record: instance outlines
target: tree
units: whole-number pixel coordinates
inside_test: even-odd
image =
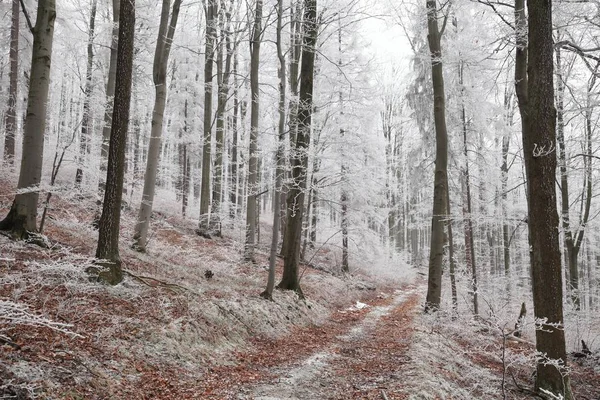
[[[75,185],[81,185],[83,178],[83,166],[90,151],[90,136],[89,132],[91,123],[90,106],[93,86],[92,85],[92,80],[94,52],[93,48],[94,42],[95,26],[95,22],[97,6],[97,0],[91,0],[91,6],[88,35],[87,56],[87,61],[85,81],[83,111],[80,141],[80,147],[79,164],[76,172]]]
[[[122,281],[123,277],[119,252],[119,235],[122,193],[124,176],[125,150],[128,129],[131,94],[135,27],[135,0],[127,0],[121,4],[119,17],[120,21],[117,60],[117,69],[119,73],[116,77],[115,85],[116,89],[113,108],[112,125],[108,155],[108,165],[102,213],[99,222],[99,236],[96,253],[99,265],[106,268],[98,272],[99,280],[114,285]]]
[[[103,180],[106,173],[109,147],[112,125],[112,118],[117,70],[117,59],[119,31],[120,7],[121,0],[112,0],[113,10],[113,24],[111,37],[110,54],[108,77],[106,87],[106,103],[104,117],[104,124],[102,134],[100,173],[99,189],[103,192],[105,185]]]
[[[246,260],[254,262],[254,252],[257,223],[258,169],[257,145],[259,124],[259,107],[260,103],[259,82],[260,50],[262,31],[262,0],[256,0],[256,9],[254,19],[254,24],[250,49],[251,55],[250,85],[251,91],[251,124],[249,154],[247,208],[246,219],[246,235],[244,257]]]
[[[445,112],[445,99],[441,44],[441,38],[445,24],[445,20],[441,32],[438,25],[438,21],[436,0],[426,0],[428,27],[428,39],[431,58],[431,63],[434,103],[434,116],[436,143],[436,152],[433,209],[430,248],[428,286],[425,310],[426,312],[438,310],[441,300],[442,266],[444,248],[444,217],[447,209],[446,205],[448,185],[447,169],[448,147],[448,139]]]
[[[209,216],[210,211],[211,185],[211,163],[212,119],[213,69],[215,51],[217,14],[217,0],[208,0],[205,8],[206,16],[205,53],[204,78],[204,106],[203,129],[202,172],[201,182],[200,215],[199,233],[203,235],[210,236],[211,226]]]
[[[42,168],[48,94],[49,90],[54,24],[56,17],[56,11],[55,0],[39,0],[35,27],[33,31],[33,43],[32,62],[25,122],[24,129],[23,152],[17,189],[21,192],[16,195],[8,215],[0,223],[0,230],[10,231],[13,238],[20,240],[28,238],[30,234],[36,231],[37,209]]]
[[[286,59],[283,51],[282,40],[283,0],[278,0],[277,7],[277,30],[276,37],[277,55],[279,62],[278,76],[279,80],[279,104],[278,138],[276,156],[275,189],[273,197],[273,217],[272,238],[270,251],[268,280],[267,287],[261,296],[267,299],[271,299],[275,283],[275,271],[281,218],[279,212],[281,205],[281,195],[283,184],[283,179],[285,172],[284,142],[286,133],[285,126],[286,81]]]
[[[533,290],[534,313],[539,325],[536,331],[536,348],[539,354],[535,387],[538,391],[545,390],[568,399],[572,398],[569,380],[566,370],[566,352],[563,319],[563,295],[559,238],[559,222],[556,204],[556,189],[555,185],[557,161],[556,152],[556,110],[554,104],[552,14],[552,3],[544,0],[527,0],[528,10],[528,46],[534,50],[528,53],[527,77],[526,130],[523,131],[523,146],[528,194],[528,220]]]
[[[18,96],[18,61],[19,39],[19,0],[12,0],[12,14],[10,40],[10,49],[9,54],[10,62],[9,85],[8,107],[6,112],[5,125],[4,161],[13,164],[15,152],[15,138],[17,127],[17,123],[16,108]]]
[[[230,78],[233,53],[231,38],[231,30],[232,8],[235,0],[232,0],[227,10],[222,2],[221,12],[219,16],[220,36],[220,42],[218,46],[217,57],[217,80],[218,94],[217,98],[215,158],[214,169],[214,181],[212,201],[213,205],[213,211],[220,214],[223,194],[222,192],[223,180],[223,163],[224,147],[225,125],[226,121],[225,116],[229,92],[229,82]],[[226,54],[223,56],[224,48]]]
[[[167,96],[167,65],[179,14],[181,0],[174,0],[172,12],[171,11],[171,0],[163,0],[160,23],[153,65],[153,81],[155,88],[155,99],[149,144],[142,199],[134,234],[134,247],[139,251],[145,251],[147,242],[147,235],[152,211],[155,192],[156,178],[160,156],[162,129]],[[169,14],[172,15],[169,24]]]
[[[317,0],[305,0],[304,17],[304,33],[302,43],[302,49],[300,75],[300,85],[297,124],[297,133],[294,139],[291,158],[291,186],[288,193],[287,202],[288,207],[283,249],[284,263],[283,278],[277,286],[282,289],[295,291],[302,295],[298,274],[301,243],[302,223],[305,210],[304,200],[307,183],[308,153],[312,121],[313,105],[313,89],[315,53],[318,32],[317,15]]]

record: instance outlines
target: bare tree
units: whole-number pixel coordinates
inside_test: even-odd
[[[104,117],[104,124],[102,134],[100,172],[99,189],[103,192],[105,185],[104,180],[106,175],[108,155],[109,142],[111,134],[113,106],[114,100],[117,69],[117,58],[120,16],[120,0],[112,0],[113,24],[111,37],[110,54],[108,77],[106,87],[106,103]]]
[[[528,53],[527,77],[526,130],[523,131],[523,146],[528,192],[528,220],[534,307],[534,314],[540,326],[536,330],[536,349],[542,356],[538,358],[536,380],[536,390],[545,390],[569,400],[572,399],[568,374],[565,369],[567,360],[563,324],[563,292],[561,270],[561,258],[559,240],[559,220],[556,205],[556,110],[554,104],[552,14],[552,3],[544,0],[527,0],[528,10],[528,46],[534,50]]]
[[[199,233],[202,235],[210,236],[211,226],[209,216],[210,211],[211,185],[211,171],[212,111],[213,75],[213,69],[215,53],[217,14],[218,5],[216,0],[208,0],[205,8],[206,14],[205,54],[204,77],[204,114],[203,127],[204,131],[203,136],[202,165],[201,189],[200,200],[200,216]]]
[[[29,237],[31,233],[36,231],[37,209],[42,168],[48,94],[49,90],[54,24],[56,17],[56,9],[55,0],[39,0],[35,27],[33,29],[33,43],[32,62],[26,115],[24,129],[23,148],[18,185],[18,191],[8,215],[0,223],[0,230],[10,231],[13,237],[20,240]]]
[[[318,34],[317,11],[317,0],[305,0],[304,21],[300,75],[300,86],[297,123],[298,127],[297,133],[294,139],[291,158],[292,180],[287,199],[288,209],[283,249],[284,263],[283,277],[278,286],[282,289],[295,291],[302,295],[298,274],[301,243],[302,223],[305,210],[305,193],[307,185],[308,153],[311,131],[313,107],[313,89],[315,54],[315,48]]]
[[[254,24],[250,49],[251,55],[250,85],[251,89],[251,123],[249,155],[247,205],[246,224],[246,237],[245,244],[244,259],[250,261],[254,261],[254,250],[256,238],[257,218],[258,174],[259,170],[257,153],[258,149],[257,145],[259,125],[259,108],[260,104],[259,81],[260,47],[262,36],[262,0],[256,0],[256,7],[254,19]]]
[[[78,167],[76,171],[75,184],[80,185],[83,179],[83,167],[90,150],[90,134],[89,134],[91,122],[90,109],[91,97],[93,88],[92,81],[94,52],[93,48],[94,42],[95,26],[95,22],[97,6],[97,0],[92,0],[91,5],[89,25],[88,36],[86,73],[85,79],[84,98],[82,122],[80,141],[80,150]]]
[[[134,234],[134,247],[139,251],[145,251],[147,242],[147,235],[152,212],[158,166],[160,156],[162,129],[167,96],[167,68],[170,51],[177,23],[180,7],[182,0],[175,0],[171,11],[171,0],[163,0],[162,4],[161,17],[153,65],[153,81],[155,88],[155,100],[149,144],[142,199]]]
[[[432,78],[434,97],[434,118],[436,137],[436,152],[433,208],[429,265],[428,287],[425,310],[426,312],[438,310],[441,300],[442,266],[444,251],[444,220],[445,216],[448,185],[447,169],[448,147],[448,139],[445,112],[445,99],[441,44],[441,39],[446,19],[445,19],[441,32],[438,25],[438,18],[436,0],[426,0],[428,23],[428,38],[431,57]]]
[[[122,3],[120,9],[120,22],[118,43],[117,66],[119,73],[116,78],[116,88],[113,108],[112,123],[108,156],[108,165],[104,197],[103,208],[99,223],[99,236],[96,253],[99,265],[106,268],[98,272],[98,278],[102,281],[115,285],[122,281],[123,276],[119,251],[119,234],[124,175],[125,151],[129,121],[132,79],[135,23],[135,0],[127,0]]]
[[[17,129],[17,123],[16,108],[18,96],[18,61],[19,39],[19,0],[12,0],[12,14],[10,40],[10,49],[9,53],[10,61],[9,86],[8,106],[5,118],[5,132],[4,155],[4,160],[13,165],[15,152],[15,137]]]

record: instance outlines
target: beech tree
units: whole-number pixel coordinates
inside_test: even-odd
[[[448,138],[446,125],[444,81],[442,62],[441,39],[445,22],[441,31],[438,25],[437,5],[435,0],[427,0],[426,4],[427,10],[428,39],[431,56],[431,63],[434,103],[435,141],[436,145],[435,173],[434,182],[433,207],[429,263],[428,287],[425,310],[427,312],[436,310],[440,307],[441,297],[442,263],[444,255],[444,225],[448,185],[447,169],[448,151]]]
[[[210,218],[211,206],[211,180],[212,158],[211,152],[212,146],[212,125],[213,79],[213,72],[215,53],[217,22],[217,15],[218,7],[217,0],[208,0],[205,7],[206,21],[205,48],[204,79],[204,105],[203,128],[202,165],[201,190],[200,197],[200,214],[199,233],[206,236],[210,237],[211,227]]]
[[[307,185],[308,153],[312,123],[313,103],[313,87],[316,44],[318,33],[317,10],[317,0],[305,0],[304,5],[303,35],[300,74],[300,82],[296,137],[294,139],[291,157],[291,183],[287,197],[287,214],[283,248],[284,264],[283,277],[277,287],[287,290],[293,290],[302,295],[298,274],[300,255],[302,231],[302,223],[305,210],[305,192]]]
[[[147,242],[147,235],[152,211],[155,192],[156,178],[160,156],[162,129],[167,97],[167,65],[179,14],[181,4],[181,0],[175,0],[171,11],[171,0],[163,0],[160,23],[153,65],[153,81],[155,88],[155,101],[152,116],[152,128],[150,134],[147,163],[146,167],[143,193],[134,234],[134,247],[140,251],[145,251]]]
[[[79,164],[76,172],[75,185],[81,185],[83,178],[83,168],[87,157],[90,152],[90,144],[91,140],[90,133],[91,123],[90,106],[93,87],[92,77],[93,79],[94,45],[95,25],[97,5],[97,0],[91,0],[91,6],[88,33],[87,56],[87,60],[85,80],[84,96],[83,113],[81,126],[80,145]]]
[[[135,0],[126,0],[120,5],[120,22],[118,42],[117,65],[116,88],[113,108],[112,123],[108,156],[108,165],[102,213],[99,222],[99,236],[96,253],[99,265],[105,269],[98,271],[98,280],[114,285],[120,283],[123,278],[119,248],[119,237],[122,193],[124,177],[125,151],[129,123],[133,62],[135,23]]]
[[[569,400],[572,398],[568,373],[566,369],[566,351],[563,310],[563,294],[561,270],[561,257],[558,231],[559,225],[555,184],[557,160],[555,151],[556,147],[556,110],[554,104],[554,77],[552,23],[552,3],[544,0],[527,0],[528,16],[528,26],[527,45],[536,51],[529,51],[527,62],[527,97],[525,107],[527,117],[523,137],[523,146],[528,194],[528,220],[533,291],[534,313],[539,325],[536,330],[536,348],[540,355],[537,362],[536,389],[546,391]]]
[[[33,31],[33,40],[32,63],[27,102],[27,109],[23,133],[23,155],[21,161],[19,179],[17,187],[18,192],[7,216],[0,223],[0,230],[9,231],[12,237],[18,240],[26,239],[37,230],[37,210],[42,170],[47,105],[50,80],[50,73],[56,9],[55,0],[39,0],[36,21]]]
[[[246,223],[246,238],[245,243],[244,258],[249,261],[254,261],[254,250],[256,238],[257,220],[258,175],[259,171],[257,154],[258,148],[259,112],[260,101],[259,84],[260,48],[262,33],[262,0],[256,0],[256,4],[250,49],[251,55],[250,67],[251,109],[251,120],[249,152],[248,185]]]
[[[4,161],[13,165],[15,153],[15,138],[17,127],[17,117],[16,113],[17,109],[18,91],[18,68],[19,62],[18,58],[19,52],[19,14],[20,16],[19,0],[12,0],[12,6],[11,10],[12,16],[11,20],[10,43],[9,60],[10,64],[9,81],[8,106],[5,117]]]
[[[110,136],[111,134],[113,109],[117,70],[117,56],[118,48],[120,9],[121,0],[112,0],[112,6],[113,22],[110,47],[110,55],[108,75],[106,86],[106,104],[104,114],[104,123],[102,133],[99,189],[103,192],[105,185],[104,179],[106,174]]]

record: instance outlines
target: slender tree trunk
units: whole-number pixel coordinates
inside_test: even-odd
[[[447,207],[446,213],[448,217],[447,220],[448,240],[448,244],[449,268],[451,288],[452,302],[452,306],[455,313],[457,312],[458,308],[458,302],[456,280],[456,264],[454,254],[454,248],[453,241],[454,243],[453,233],[451,211],[450,195],[448,189],[446,201]]]
[[[536,350],[544,356],[538,358],[536,381],[535,385],[537,390],[547,390],[568,400],[572,398],[567,371],[562,368],[566,366],[566,354],[563,312],[563,294],[558,230],[559,220],[556,208],[556,190],[555,186],[557,157],[555,153],[556,135],[556,111],[554,104],[553,69],[552,4],[544,0],[527,0],[529,14],[528,21],[528,45],[535,50],[529,53],[527,72],[528,76],[527,130],[523,132],[523,146],[529,198],[528,207],[529,215],[528,220],[531,255],[534,309],[535,317],[541,320],[541,325],[536,331]],[[552,362],[561,362],[561,367],[555,366]]]
[[[429,264],[428,288],[425,311],[429,312],[439,309],[441,301],[442,267],[444,249],[444,218],[447,207],[446,202],[448,186],[447,167],[448,140],[445,113],[445,99],[441,45],[441,35],[438,25],[436,0],[426,0],[428,20],[428,38],[431,57],[433,89],[434,93],[434,117],[436,136],[436,152],[433,209]]]
[[[19,29],[19,17],[20,13],[19,6],[19,0],[12,0],[12,17],[10,39],[10,49],[9,53],[10,61],[9,86],[8,107],[6,112],[5,123],[4,161],[12,165],[14,163],[15,149],[15,140],[17,129],[17,121],[16,108],[18,96],[18,77]]]
[[[286,79],[286,61],[282,46],[283,6],[283,0],[278,0],[277,7],[277,55],[279,62],[278,76],[279,80],[279,104],[278,145],[276,155],[276,165],[275,190],[273,195],[274,209],[273,217],[272,238],[270,252],[268,280],[266,290],[260,295],[267,299],[272,299],[272,295],[275,284],[275,274],[280,225],[281,219],[279,214],[279,210],[281,206],[281,194],[285,169],[284,146],[286,132],[285,127]]]
[[[190,171],[191,167],[190,158],[188,152],[187,136],[188,130],[188,100],[186,99],[184,103],[184,114],[183,139],[187,142],[182,144],[181,164],[182,198],[182,214],[185,218],[187,212],[189,192],[190,186]]]
[[[218,99],[216,125],[216,142],[214,172],[213,203],[213,211],[221,215],[221,204],[223,200],[222,186],[224,169],[223,164],[224,140],[226,122],[225,115],[229,93],[229,82],[231,71],[232,55],[230,27],[231,17],[231,11],[227,10],[222,13],[220,18],[221,22],[221,42],[218,49],[217,61]],[[226,54],[223,56],[224,48]]]
[[[510,229],[508,221],[508,206],[507,202],[508,178],[509,165],[508,164],[508,155],[510,143],[510,135],[506,132],[502,138],[502,154],[501,177],[501,194],[503,221],[502,227],[503,245],[504,274],[507,282],[507,293],[510,289],[510,245]],[[507,127],[512,126],[513,120],[513,115],[512,94],[509,95],[509,90],[507,89],[505,93],[505,109],[507,113],[506,122]]]
[[[240,104],[238,98],[238,90],[237,67],[238,63],[237,58],[237,49],[235,49],[233,57],[233,68],[232,72],[234,79],[233,102],[233,114],[231,123],[232,127],[232,137],[230,161],[230,217],[233,218],[237,216],[240,206],[238,199],[238,120]]]
[[[472,274],[471,279],[472,279],[473,303],[475,317],[479,314],[478,309],[478,298],[477,273],[472,218],[471,188],[468,151],[467,132],[467,125],[466,112],[463,97],[461,107],[461,116],[463,139],[463,155],[465,160],[465,164],[463,172],[464,183],[463,202],[464,232],[465,240],[465,248],[467,268],[471,270]],[[463,65],[461,61],[459,68],[459,83],[464,93],[464,86]]]
[[[106,268],[98,272],[98,280],[114,285],[122,281],[123,277],[119,252],[119,237],[122,191],[124,177],[125,149],[128,129],[131,94],[134,44],[135,20],[135,0],[127,0],[122,3],[120,10],[120,25],[118,43],[117,68],[120,72],[117,76],[112,119],[113,127],[111,131],[108,158],[108,165],[102,215],[99,222],[99,236],[96,254],[100,266]]]
[[[153,80],[155,87],[155,102],[153,112],[152,123],[142,199],[135,228],[133,246],[139,251],[146,251],[147,237],[152,210],[155,191],[156,179],[159,163],[159,152],[161,148],[161,139],[163,127],[163,122],[167,96],[167,88],[166,81],[168,60],[180,9],[181,0],[175,0],[169,24],[169,16],[171,7],[170,0],[163,0],[160,25],[158,35],[153,68]]]
[[[210,222],[209,217],[210,209],[211,187],[211,165],[212,133],[212,104],[213,82],[213,68],[215,53],[216,32],[217,0],[208,0],[206,8],[206,27],[204,81],[205,85],[203,128],[202,172],[200,200],[200,233],[205,235],[210,233]]]
[[[26,117],[24,127],[23,152],[17,189],[27,189],[27,192],[16,195],[8,215],[0,223],[0,230],[10,231],[13,237],[18,240],[25,239],[32,233],[36,231],[37,209],[42,168],[48,94],[49,90],[54,24],[56,17],[56,11],[55,0],[39,0],[38,5],[36,22],[33,32],[33,45],[31,69]]]
[[[111,134],[113,108],[117,70],[117,58],[119,30],[120,8],[121,0],[112,0],[113,10],[113,23],[111,39],[111,46],[108,76],[106,87],[106,103],[104,115],[104,124],[102,134],[100,171],[99,188],[101,194],[104,191],[107,166],[109,142]]]
[[[247,204],[246,227],[246,236],[244,254],[245,260],[255,262],[255,257],[254,252],[256,237],[255,239],[257,225],[256,221],[257,215],[258,172],[258,157],[257,153],[258,149],[257,145],[259,124],[259,74],[260,46],[262,31],[262,0],[257,0],[256,5],[254,24],[251,45],[251,68],[250,75],[251,97],[252,101],[251,106],[251,125],[249,151],[248,185]]]

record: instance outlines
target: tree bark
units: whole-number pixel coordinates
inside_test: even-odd
[[[167,69],[169,56],[180,9],[181,0],[175,0],[169,24],[169,16],[171,8],[170,0],[163,0],[162,5],[161,17],[153,66],[153,81],[155,88],[155,99],[145,175],[142,199],[133,238],[133,247],[142,252],[146,251],[148,229],[152,213],[158,167],[160,158],[161,140],[167,95]]]
[[[445,99],[441,45],[441,36],[438,25],[437,9],[436,0],[426,0],[428,23],[428,39],[431,56],[432,77],[434,96],[434,118],[436,137],[436,152],[433,209],[429,264],[428,289],[427,293],[425,311],[429,312],[439,309],[441,301],[442,267],[444,248],[444,219],[447,208],[446,202],[448,186],[447,167],[448,139],[445,114]]]
[[[280,194],[282,190],[283,182],[283,177],[285,173],[284,143],[286,134],[285,125],[286,81],[286,61],[282,46],[283,14],[283,0],[278,0],[277,5],[277,30],[276,34],[277,54],[279,65],[278,73],[279,83],[279,100],[278,145],[276,155],[276,165],[275,190],[273,196],[274,208],[273,218],[272,237],[269,262],[269,270],[266,290],[261,295],[263,298],[272,299],[272,295],[275,284],[275,274],[280,225],[281,219],[279,213],[281,198]]]
[[[208,233],[210,229],[209,212],[210,214],[211,182],[212,113],[213,73],[214,55],[215,50],[216,34],[217,0],[208,0],[206,8],[206,27],[204,81],[205,85],[203,128],[202,173],[201,182],[200,205],[200,233]]]
[[[39,196],[39,187],[42,170],[47,104],[49,88],[53,38],[56,15],[56,9],[55,0],[39,0],[35,27],[33,31],[33,48],[26,117],[24,127],[23,152],[17,189],[28,191],[16,195],[8,215],[0,223],[0,230],[10,231],[12,237],[18,240],[25,239],[32,233],[36,231],[37,207]]]
[[[527,0],[529,14],[528,19],[528,45],[536,51],[529,52],[527,71],[528,80],[527,119],[527,130],[523,132],[523,147],[529,199],[528,206],[528,219],[533,285],[534,314],[540,325],[536,331],[536,349],[543,356],[538,359],[535,385],[537,390],[545,390],[568,399],[572,398],[567,372],[564,368],[566,364],[565,334],[563,328],[563,294],[561,270],[561,259],[558,230],[559,220],[556,205],[556,189],[555,185],[557,157],[555,153],[556,139],[556,110],[554,106],[553,68],[552,4],[545,0]],[[562,365],[558,367],[547,361],[558,362]]]
[[[134,44],[135,20],[135,0],[127,0],[122,3],[120,10],[120,25],[118,43],[117,68],[119,72],[116,78],[116,89],[114,101],[110,139],[107,174],[102,213],[99,222],[99,236],[96,254],[99,265],[106,268],[98,272],[98,280],[114,285],[122,281],[123,277],[119,252],[119,238],[122,192],[124,176],[125,150],[128,129],[131,94]]]
[[[104,180],[107,169],[108,151],[112,125],[113,104],[114,102],[117,67],[117,58],[119,30],[120,8],[121,0],[112,0],[113,8],[113,24],[111,38],[110,56],[108,76],[106,87],[106,103],[104,115],[104,123],[102,136],[100,170],[99,189],[100,193],[104,192],[105,184]]]
[[[247,202],[246,227],[246,235],[244,253],[244,260],[255,262],[255,257],[254,252],[256,231],[258,182],[258,158],[257,153],[258,149],[257,145],[259,124],[259,73],[260,47],[262,32],[262,9],[263,5],[262,0],[256,0],[256,6],[254,24],[251,45],[251,66],[250,77],[251,97],[252,101],[251,106],[251,125],[249,151],[248,185]]]
[[[220,18],[221,34],[221,42],[219,46],[217,58],[217,71],[218,88],[216,124],[216,142],[214,170],[213,201],[213,211],[221,215],[221,204],[223,200],[222,185],[224,177],[223,159],[225,128],[226,124],[225,113],[227,106],[229,91],[229,81],[231,73],[232,55],[233,55],[231,43],[231,8],[234,3],[230,3],[230,8],[222,13]],[[225,49],[225,58],[223,55],[223,49]]]
[[[10,62],[9,85],[8,107],[6,112],[5,123],[4,161],[11,165],[14,163],[15,149],[15,138],[17,130],[17,121],[16,108],[18,96],[18,75],[19,25],[19,0],[12,0],[12,17],[10,39],[10,49],[9,54]]]
[[[90,108],[91,98],[93,87],[92,83],[94,53],[93,49],[95,29],[95,21],[97,5],[97,0],[92,0],[89,24],[87,51],[86,80],[85,85],[81,133],[80,140],[80,150],[78,167],[76,173],[75,182],[76,186],[80,186],[83,180],[83,169],[86,159],[90,152],[90,127],[91,123]]]
[[[292,178],[292,184],[289,190],[287,201],[288,208],[283,250],[284,254],[284,267],[283,276],[278,287],[285,290],[294,290],[302,296],[298,274],[302,227],[304,212],[305,193],[307,184],[308,152],[312,122],[313,102],[313,89],[315,53],[318,32],[317,17],[317,0],[305,0],[304,19],[304,29],[300,78],[299,109],[297,122],[298,130],[291,156]]]

